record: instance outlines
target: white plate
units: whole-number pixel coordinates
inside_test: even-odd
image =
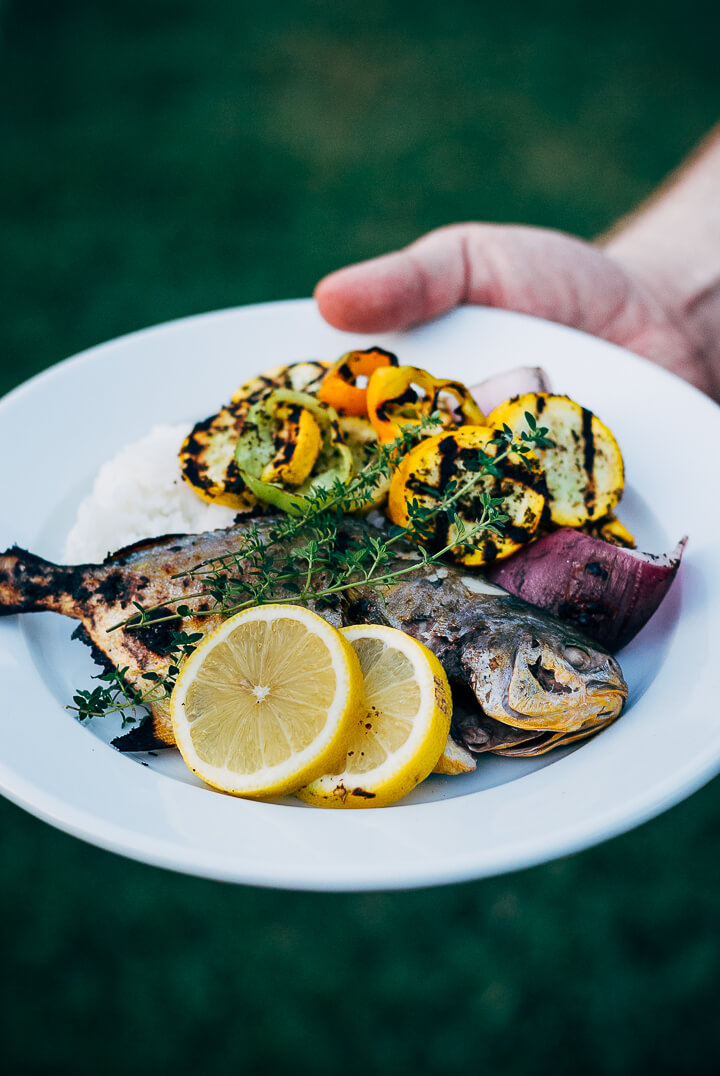
[[[113,341],[62,363],[13,392],[0,403],[1,501],[0,550],[13,542],[51,559],[59,557],[78,503],[101,463],[156,423],[194,421],[216,410],[242,380],[274,364],[312,357],[334,358],[352,346],[378,343],[397,352],[402,361],[471,381],[516,364],[539,364],[549,371],[556,391],[566,392],[594,410],[612,427],[624,451],[629,486],[620,513],[647,551],[666,551],[686,532],[691,537],[681,571],[662,609],[620,657],[631,691],[629,708],[617,724],[579,747],[535,760],[482,759],[475,774],[451,778],[432,777],[399,805],[381,810],[329,811],[309,808],[292,799],[258,804],[221,795],[199,784],[173,750],[154,757],[121,755],[106,744],[101,721],[85,728],[64,708],[75,687],[86,686],[95,669],[83,645],[69,641],[74,624],[50,613],[0,620],[0,786],[7,797],[67,832],[139,860],[211,878],[298,889],[343,890],[420,886],[476,878],[526,866],[586,847],[636,825],[691,793],[720,769],[720,727],[712,643],[720,637],[716,452],[705,449],[720,442],[720,411],[710,400],[662,370],[605,342],[550,323],[501,311],[467,307],[411,333],[369,338],[338,333],[322,322],[310,300],[240,308],[170,323]]]

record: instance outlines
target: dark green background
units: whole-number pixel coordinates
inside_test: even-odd
[[[81,348],[148,324],[225,305],[306,295],[325,271],[411,240],[430,227],[461,219],[523,220],[591,237],[645,196],[717,118],[720,89],[718,5],[706,3],[486,3],[467,0],[235,3],[220,0],[0,1],[1,391]],[[604,846],[546,866],[490,881],[409,893],[329,896],[243,889],[186,878],[126,861],[68,838],[1,800],[0,971],[0,1067],[13,1074],[229,1071],[363,1072],[634,1073],[716,1072],[718,1051],[720,786],[717,782],[663,817]],[[5,464],[21,465],[21,446]]]

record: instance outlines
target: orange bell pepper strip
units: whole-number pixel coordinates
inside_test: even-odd
[[[367,350],[357,350],[346,353],[336,362],[324,376],[318,391],[318,398],[342,415],[367,416],[367,388],[358,385],[358,378],[364,378],[367,383],[374,372],[381,368],[397,367],[398,361],[395,355],[380,348],[375,347]]]
[[[368,416],[382,443],[390,443],[400,435],[404,426],[421,424],[435,412],[439,412],[442,427],[449,428],[465,425],[482,425],[485,419],[466,386],[459,382],[435,378],[425,370],[408,366],[380,368],[373,373],[368,384],[367,395]]]

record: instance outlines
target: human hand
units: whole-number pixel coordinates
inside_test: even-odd
[[[426,235],[405,249],[334,272],[319,283],[314,293],[322,316],[335,327],[353,332],[382,332],[405,328],[439,315],[461,304],[481,304],[530,314],[573,327],[625,347],[678,374],[706,392],[712,392],[712,374],[691,325],[683,318],[681,301],[667,284],[613,256],[611,247],[605,250],[559,232],[530,227],[468,223],[441,228]]]

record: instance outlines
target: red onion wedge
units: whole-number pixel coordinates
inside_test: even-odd
[[[665,596],[677,571],[687,539],[683,538],[670,554],[655,555],[619,547],[569,528],[563,528],[544,537],[520,550],[507,560],[488,566],[484,573],[492,581],[511,593],[563,619],[574,623],[592,639],[614,652],[626,645],[640,630],[654,613]]]
[[[470,387],[470,392],[484,415],[488,415],[498,405],[513,397],[532,392],[552,392],[548,375],[542,368],[523,366],[504,371]]]

